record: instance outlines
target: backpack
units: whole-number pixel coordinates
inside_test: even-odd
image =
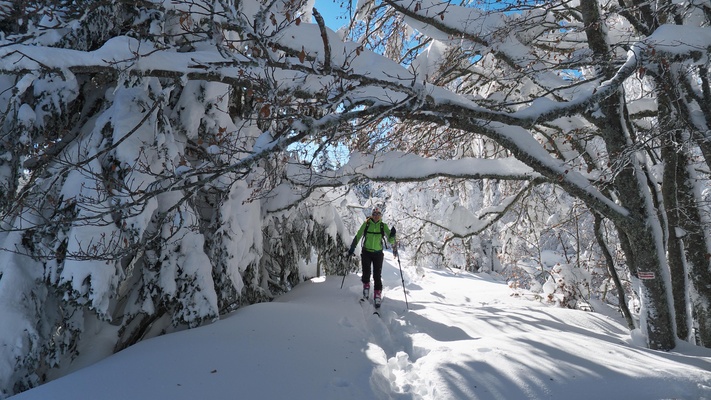
[[[369,216],[366,220],[366,224],[365,229],[363,235],[363,239],[361,244],[362,248],[365,244],[366,240],[366,236],[369,234],[377,234],[377,232],[370,232],[369,229],[369,225],[372,220]],[[381,221],[380,227],[381,229],[380,234],[381,232],[381,241],[383,241],[384,247],[384,248],[388,248],[387,244],[387,240],[385,240],[385,237],[384,226]]]

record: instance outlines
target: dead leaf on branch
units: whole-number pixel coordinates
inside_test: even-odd
[[[271,114],[271,112],[270,105],[266,104],[262,106],[259,112],[260,117],[264,118],[268,118]]]

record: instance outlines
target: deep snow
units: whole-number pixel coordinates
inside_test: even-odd
[[[410,311],[406,307],[398,264],[388,252],[383,274],[385,299],[380,317],[372,315],[372,305],[359,303],[360,282],[358,276],[351,273],[340,290],[342,277],[317,278],[297,286],[294,290],[272,302],[247,306],[208,326],[152,338],[71,374],[11,398],[19,400],[148,399],[510,399],[711,399],[711,350],[682,343],[669,353],[647,350],[614,313],[597,304],[597,313],[557,308],[533,300],[528,296],[515,296],[507,284],[493,275],[460,273],[409,266],[402,259]]]

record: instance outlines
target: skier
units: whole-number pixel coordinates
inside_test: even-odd
[[[395,244],[395,229],[390,229],[385,223],[381,221],[382,214],[379,208],[374,208],[371,217],[367,218],[358,231],[350,247],[348,255],[353,256],[357,244],[363,236],[362,250],[361,254],[363,293],[363,298],[368,298],[370,286],[371,263],[374,283],[374,306],[379,307],[381,302],[382,282],[381,276],[384,257],[383,250],[383,239],[387,239],[391,244]],[[397,249],[393,246],[393,253],[397,258]]]

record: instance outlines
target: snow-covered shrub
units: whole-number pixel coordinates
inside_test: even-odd
[[[217,8],[210,18],[192,8],[193,2],[146,3],[128,6],[120,2],[59,2],[51,13],[28,14],[18,30],[41,28],[20,39],[23,44],[101,52],[109,57],[128,51],[124,64],[73,72],[64,68],[48,68],[48,72],[0,76],[3,139],[0,143],[0,204],[2,212],[0,283],[0,311],[4,321],[0,336],[0,353],[0,398],[60,376],[74,361],[98,356],[81,352],[100,332],[114,341],[93,350],[97,354],[109,354],[151,336],[205,324],[246,303],[269,300],[310,276],[303,261],[313,255],[321,258],[328,274],[343,269],[337,265],[345,251],[343,225],[333,203],[310,195],[281,196],[279,188],[288,186],[286,168],[291,160],[283,147],[269,147],[280,134],[288,133],[294,115],[299,115],[299,99],[285,98],[267,73],[241,77],[241,85],[198,77],[206,71],[193,59],[189,70],[169,71],[172,65],[158,63],[149,68],[169,67],[150,76],[134,69],[147,55],[166,50],[166,64],[187,53],[220,54],[215,46],[226,46],[239,58],[242,50],[256,51],[254,46],[234,49],[239,39],[234,31],[223,37],[215,28],[236,10],[222,8],[222,1],[204,5]],[[52,13],[57,18],[50,23],[38,20]],[[3,3],[2,17],[9,12]]]

